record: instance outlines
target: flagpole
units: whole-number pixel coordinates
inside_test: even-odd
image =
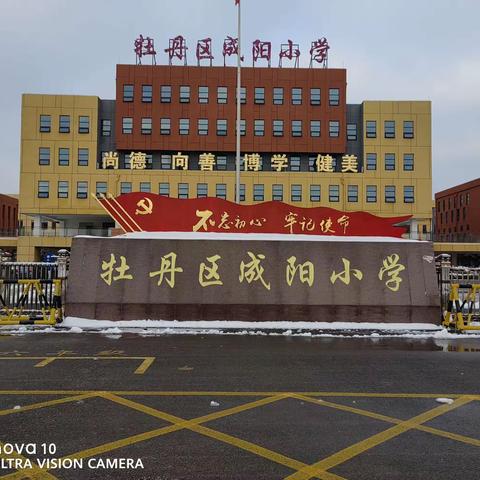
[[[236,203],[240,204],[240,131],[241,109],[240,93],[241,89],[241,18],[241,0],[235,0],[238,7],[238,31],[237,36],[238,40],[237,69],[237,96],[236,100],[237,104],[236,115],[236,192],[235,199]]]

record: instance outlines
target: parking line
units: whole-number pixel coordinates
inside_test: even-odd
[[[293,474],[285,478],[285,480],[307,480],[316,476],[318,471],[323,471],[328,470],[349,460],[399,435],[417,427],[417,426],[473,401],[472,397],[466,396],[456,400],[451,404],[444,404],[414,417],[357,443],[348,447]]]
[[[43,367],[53,362],[56,358],[52,357],[48,357],[43,360],[35,365],[34,367]]]
[[[146,357],[144,361],[141,364],[135,371],[134,373],[137,374],[144,374],[147,369],[152,365],[155,360],[155,357]]]

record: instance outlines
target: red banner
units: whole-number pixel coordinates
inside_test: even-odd
[[[412,215],[397,217],[379,217],[366,212],[345,212],[326,207],[301,208],[276,201],[271,201],[253,205],[241,205],[217,198],[176,199],[150,193],[134,192],[115,197],[110,196],[99,199],[103,207],[126,232],[142,231],[155,232],[173,231],[180,232],[258,233],[296,234],[350,236],[376,236],[399,237],[406,232],[406,228],[395,225],[410,219]]]

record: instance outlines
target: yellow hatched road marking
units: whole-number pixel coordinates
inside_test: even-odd
[[[437,398],[441,397],[454,398],[458,398],[468,396],[473,400],[480,400],[480,393],[431,393],[427,394],[423,393],[370,393],[348,392],[305,392],[283,391],[178,391],[170,391],[112,390],[108,392],[120,396],[128,395],[129,396],[228,396],[232,397],[239,396],[256,396],[301,395],[312,397],[348,397],[371,398]],[[0,395],[45,395],[54,394],[63,395],[82,394],[96,392],[99,390],[91,389],[89,390],[0,390]],[[79,359],[86,358],[139,359],[143,360],[151,357],[107,357],[100,356],[96,357],[73,357]],[[30,359],[44,360],[47,357],[30,357]],[[70,358],[61,356],[55,358]]]
[[[152,365],[155,360],[155,357],[147,357],[135,371],[134,373],[137,374],[144,374],[147,369]]]
[[[414,417],[346,448],[310,466],[304,468],[285,478],[285,480],[307,480],[316,476],[317,471],[321,471],[328,470],[353,458],[399,435],[417,427],[421,424],[473,401],[472,397],[466,396],[456,400],[451,404],[442,405]]]

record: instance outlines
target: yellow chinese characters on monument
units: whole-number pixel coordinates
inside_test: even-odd
[[[188,170],[188,166],[189,156],[181,153],[182,152],[179,152],[175,155],[173,155],[172,160],[172,165],[173,169]]]
[[[118,158],[118,154],[119,153],[110,151],[111,152],[105,152],[103,155],[102,159],[102,163],[103,169],[118,169],[119,162]]]
[[[261,261],[265,259],[265,255],[261,254],[256,255],[248,250],[247,255],[251,258],[250,262],[245,263],[244,261],[241,262],[240,267],[240,271],[239,280],[241,283],[245,280],[249,284],[255,281],[260,281],[267,290],[270,290],[271,286],[269,282],[266,282],[263,277],[264,269],[262,265],[261,266]]]
[[[130,269],[126,262],[126,257],[120,255],[120,261],[118,266],[116,266],[117,263],[116,256],[111,252],[109,261],[102,261],[101,269],[104,272],[99,275],[105,283],[110,286],[113,282],[120,280],[133,280],[133,275],[125,273]],[[114,271],[118,273],[114,276]]]
[[[344,271],[337,273],[333,271],[330,278],[331,283],[334,284],[338,280],[342,281],[345,285],[349,285],[351,278],[351,274],[360,281],[363,277],[363,273],[359,270],[350,268],[350,262],[347,258],[342,258],[344,266]]]
[[[297,260],[295,256],[291,256],[291,257],[287,259],[286,276],[286,281],[289,286],[291,286],[296,275],[298,272],[298,277],[301,283],[307,283],[311,287],[314,282],[314,266],[312,262],[308,261],[301,263],[297,264],[296,261]]]
[[[199,159],[198,163],[201,171],[213,171],[213,168],[216,162],[215,161],[215,155],[211,153],[204,153],[199,155]]]
[[[281,154],[274,154],[271,158],[271,169],[277,172],[281,172],[282,170],[286,170],[288,166],[288,160],[286,155],[285,154],[279,155]]]
[[[245,170],[246,171],[257,171],[261,170],[262,165],[261,164],[261,158],[259,154],[255,153],[251,154],[247,154],[244,156]]]
[[[405,271],[405,266],[399,263],[400,258],[398,254],[394,253],[383,260],[383,265],[380,269],[378,275],[379,280],[383,280],[386,273],[387,281],[386,279],[385,284],[391,291],[396,292],[399,290],[402,279],[399,275],[404,269]]]
[[[146,159],[146,154],[141,152],[131,152],[130,157],[130,168],[133,170],[142,170],[146,169],[147,164]]]
[[[183,272],[183,268],[176,266],[177,254],[173,252],[171,252],[166,255],[161,257],[160,269],[157,271],[149,273],[150,278],[158,276],[158,286],[162,285],[163,279],[171,287],[169,288],[174,288],[175,284],[175,274]]]
[[[206,258],[208,265],[203,262],[200,263],[199,274],[199,284],[203,287],[211,286],[216,285],[223,285],[223,281],[222,281],[218,272],[218,264],[217,262],[222,258],[217,254]]]

